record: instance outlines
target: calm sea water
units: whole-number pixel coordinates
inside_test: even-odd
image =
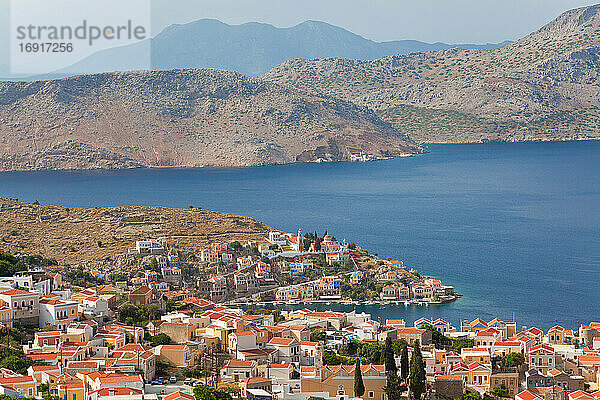
[[[43,204],[74,206],[148,205],[181,207],[194,206],[252,216],[265,223],[287,231],[328,231],[338,238],[356,242],[381,256],[403,259],[406,264],[456,287],[465,296],[453,304],[431,307],[362,307],[377,317],[401,317],[411,321],[421,316],[443,317],[456,324],[462,319],[499,317],[509,321],[515,316],[518,325],[551,326],[555,321],[570,326],[600,317],[600,142],[546,143],[465,145],[431,145],[431,153],[416,157],[366,163],[301,164],[269,167],[204,169],[148,169],[117,171],[66,171],[0,173],[0,196],[17,198],[29,202],[38,200]]]

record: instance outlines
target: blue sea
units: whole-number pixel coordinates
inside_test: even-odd
[[[464,297],[452,304],[425,307],[421,306],[357,307],[381,318],[405,318],[409,323],[422,316],[442,317],[457,325],[463,319],[496,317],[517,322],[518,326],[550,327],[556,322],[571,327],[600,317],[600,142],[552,142],[542,143],[431,145],[427,155],[364,163],[298,164],[248,168],[150,169],[107,171],[57,171],[0,173],[0,196],[45,204],[87,207],[121,205],[145,205],[179,207],[198,206],[208,209],[252,216],[269,225],[291,232],[327,231],[340,239],[351,241],[380,256],[401,259],[424,274],[438,277],[446,284],[453,285]]]

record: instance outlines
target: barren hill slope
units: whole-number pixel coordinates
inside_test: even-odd
[[[393,56],[371,61],[358,61],[332,58],[313,60],[291,60],[271,70],[263,78],[276,82],[290,84],[303,90],[329,94],[375,110],[381,117],[419,142],[459,142],[585,139],[600,138],[600,78],[600,4],[566,12],[544,27],[514,43],[495,50],[469,50],[453,49],[438,52]]]
[[[366,108],[323,95],[304,94],[295,89],[230,72],[217,70],[174,70],[150,72],[122,72],[80,76],[59,80],[28,82],[0,82],[0,170],[31,169],[52,169],[123,168],[143,166],[244,166],[309,161],[321,158],[340,160],[347,159],[349,148],[359,148],[376,156],[394,156],[420,152],[421,148]]]
[[[61,263],[78,263],[103,260],[108,254],[113,257],[127,253],[129,248],[135,247],[135,241],[167,237],[168,243],[172,248],[198,254],[202,248],[213,242],[237,240],[243,242],[250,240],[262,241],[271,228],[248,217],[209,211],[197,208],[183,209],[175,209],[163,207],[144,207],[132,206],[93,208],[80,208],[38,205],[23,203],[14,200],[0,198],[0,250],[25,254],[40,254],[48,258],[54,258]]]

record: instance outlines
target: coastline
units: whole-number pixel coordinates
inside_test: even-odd
[[[142,165],[117,168],[104,168],[100,167],[86,168],[42,168],[20,169],[0,169],[0,173],[35,172],[75,172],[114,171],[151,170],[218,170],[222,169],[226,170],[260,168],[307,164],[357,163],[383,161],[394,159],[411,158],[431,153],[429,146],[470,145],[500,145],[523,144],[558,143],[568,143],[599,142],[600,138],[564,139],[556,138],[554,139],[524,140],[509,140],[465,142],[429,142],[417,143],[423,148],[423,152],[409,153],[393,156],[379,157],[362,161],[355,160],[307,161],[296,161],[281,163],[271,163],[251,165],[239,165],[217,166],[213,165],[197,166],[175,165],[158,165],[146,166]]]

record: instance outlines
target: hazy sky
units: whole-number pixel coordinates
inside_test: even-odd
[[[449,43],[483,43],[517,39],[540,27],[568,9],[594,4],[593,1],[575,0],[286,0],[152,0],[152,27],[153,35],[171,23],[184,23],[203,18],[216,18],[232,25],[251,21],[264,22],[281,27],[288,27],[309,19],[323,21],[340,26],[368,38],[379,41],[403,39],[415,39],[430,42],[439,41]],[[0,64],[7,64],[9,22],[9,0],[0,0]],[[49,0],[59,5],[61,0]]]

